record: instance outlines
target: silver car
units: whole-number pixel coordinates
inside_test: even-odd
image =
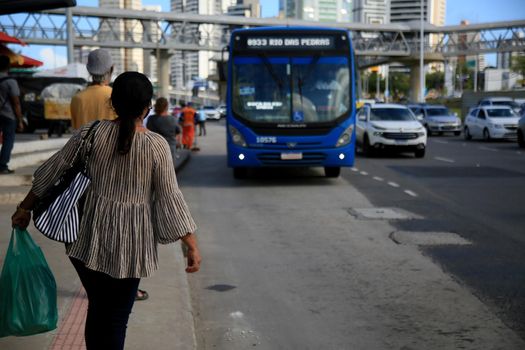
[[[462,129],[461,120],[454,114],[449,111],[447,107],[440,105],[413,105],[409,107],[427,130],[427,135],[430,136],[434,133],[441,135],[447,132],[453,133],[457,136],[460,135]]]

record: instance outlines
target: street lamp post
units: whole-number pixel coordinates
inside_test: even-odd
[[[420,102],[425,102],[424,92],[425,88],[424,62],[424,1],[427,1],[425,0],[420,0],[421,8],[420,7],[421,12],[420,25]]]

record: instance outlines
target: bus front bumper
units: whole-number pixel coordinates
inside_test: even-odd
[[[354,147],[350,145],[345,147],[295,150],[259,149],[238,147],[234,145],[228,145],[228,166],[233,168],[238,167],[278,167],[282,166],[309,167],[351,167],[354,163]]]

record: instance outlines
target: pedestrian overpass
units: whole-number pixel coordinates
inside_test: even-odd
[[[250,18],[224,15],[216,16],[169,12],[162,12],[90,7],[75,7],[71,8],[0,16],[0,30],[32,44],[49,45],[65,45],[68,49],[68,61],[72,62],[74,47],[136,48],[155,50],[159,63],[159,82],[163,96],[168,94],[169,58],[173,50],[206,51],[223,52],[231,31],[236,28],[266,26],[319,26],[319,22],[313,22],[290,19],[264,18]],[[423,42],[425,62],[443,61],[450,57],[502,52],[525,52],[525,20],[512,21],[438,27],[425,22]],[[412,91],[418,91],[420,46],[420,21],[376,25],[378,24],[344,23],[322,23],[323,26],[348,29],[351,33],[359,68],[363,69],[375,65],[398,61],[411,67]]]

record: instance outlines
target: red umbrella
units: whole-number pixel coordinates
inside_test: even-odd
[[[14,68],[26,68],[39,67],[43,65],[43,62],[29,57],[24,55],[19,54],[19,56],[21,56],[23,60],[23,63],[21,64],[11,64],[11,67]]]
[[[29,57],[24,55],[15,53],[4,45],[0,44],[0,55],[7,55],[10,59],[10,68],[25,68],[38,67],[43,65],[43,62]]]
[[[10,36],[3,32],[0,32],[0,43],[8,43],[19,44],[24,46],[27,45],[26,43],[17,38]]]

